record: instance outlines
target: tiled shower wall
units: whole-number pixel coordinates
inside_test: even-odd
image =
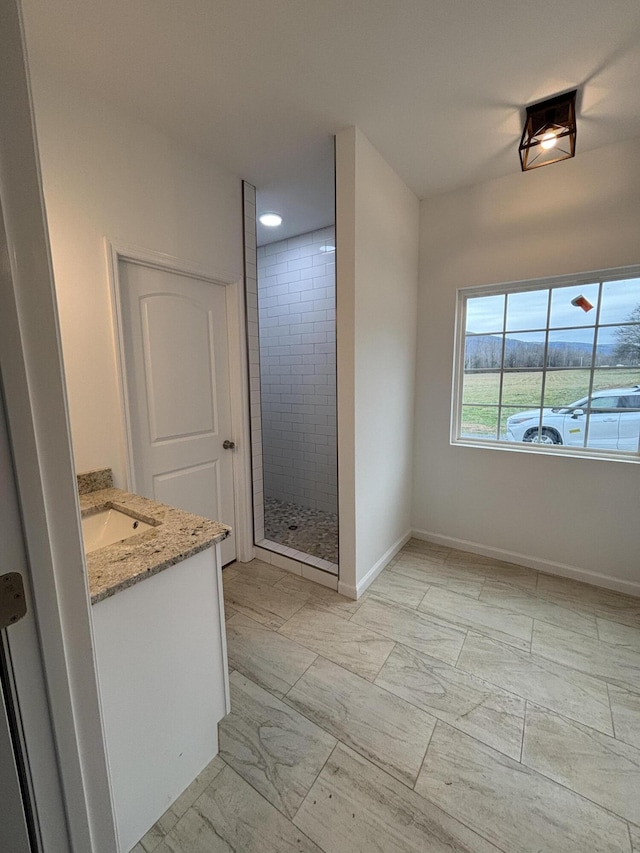
[[[262,419],[262,444],[265,496],[337,513],[336,369],[335,306],[335,230],[333,226],[258,248],[258,291]]]

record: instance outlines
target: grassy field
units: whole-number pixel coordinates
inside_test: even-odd
[[[495,373],[471,373],[464,376],[462,423],[462,435],[496,435],[498,424],[499,375]],[[504,408],[500,433],[504,436],[506,418],[518,411],[541,408],[541,373],[532,371],[505,374],[503,386],[502,404]],[[544,407],[566,406],[588,394],[589,370],[559,370],[549,372],[546,379]],[[615,387],[629,387],[640,383],[640,368],[596,369],[594,380],[594,391]],[[472,407],[467,404],[481,404]]]

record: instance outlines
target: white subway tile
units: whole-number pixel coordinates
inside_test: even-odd
[[[287,263],[290,261],[298,259],[300,257],[300,253],[299,249],[295,248],[291,248],[279,252],[277,256],[280,263]]]
[[[290,292],[311,293],[315,292],[313,285],[313,279],[303,277],[301,272],[301,278],[297,281],[289,283],[288,288]]]
[[[289,239],[287,241],[287,246],[289,249],[296,248],[309,245],[314,242],[314,233],[309,232]]]
[[[313,267],[313,257],[301,257],[296,259],[288,261],[287,266],[289,271],[301,270]]]
[[[335,225],[330,225],[320,229],[312,232],[312,242],[322,242],[332,240],[335,238]]]
[[[303,334],[302,337],[302,342],[306,344],[326,344],[327,334],[326,332],[311,332],[313,333]]]
[[[300,292],[292,292],[284,294],[277,296],[278,304],[283,305],[288,305],[296,303],[300,303]]]
[[[307,342],[304,340],[304,336],[316,332],[326,331],[325,330],[316,328],[317,324],[310,322],[303,322],[305,323],[294,324],[290,326],[290,332],[293,334],[299,334],[303,335],[303,342]]]
[[[276,297],[280,295],[288,293],[289,289],[287,284],[281,284],[277,282],[277,276],[275,281],[268,287],[259,286],[258,296],[259,304],[261,306],[263,298]]]
[[[278,322],[280,326],[284,325],[293,326],[301,323],[301,314],[297,312],[299,308],[295,305],[290,306],[290,311],[289,315],[281,315]],[[292,313],[295,311],[297,313]]]

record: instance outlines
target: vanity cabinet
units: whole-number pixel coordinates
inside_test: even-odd
[[[228,712],[228,682],[219,543],[92,605],[93,625],[105,738],[120,853],[128,853],[218,752],[218,723]]]

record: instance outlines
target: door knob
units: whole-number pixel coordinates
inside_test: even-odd
[[[223,443],[223,448],[226,449],[231,449],[231,450],[235,448],[235,442],[234,442],[230,440],[225,440]]]

